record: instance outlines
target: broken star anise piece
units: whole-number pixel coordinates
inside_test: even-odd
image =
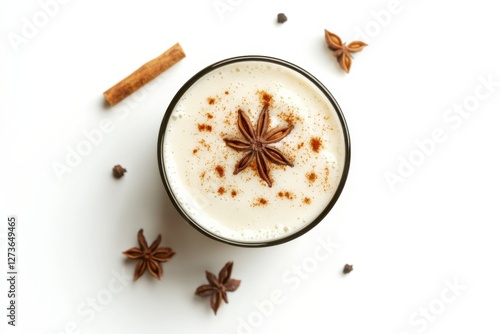
[[[134,247],[122,253],[130,259],[140,259],[136,266],[134,276],[134,282],[148,269],[151,275],[158,279],[161,279],[163,273],[163,269],[161,263],[169,261],[175,254],[171,248],[163,247],[158,247],[161,241],[161,235],[159,235],[149,248],[143,233],[143,228],[138,233],[138,240],[140,248]]]
[[[288,135],[293,128],[292,126],[282,127],[278,127],[268,131],[269,119],[268,104],[265,104],[260,114],[255,131],[246,113],[240,109],[238,111],[238,127],[245,140],[231,139],[224,138],[226,145],[235,150],[246,152],[242,159],[237,163],[233,174],[237,174],[249,166],[255,157],[258,174],[270,187],[272,187],[272,182],[269,175],[269,170],[268,161],[280,165],[287,165],[293,168],[293,163],[288,160],[280,150],[269,145],[280,141]]]
[[[219,273],[218,278],[212,273],[206,270],[206,277],[209,283],[210,284],[202,285],[195,290],[195,295],[203,297],[211,297],[210,303],[211,307],[216,315],[219,308],[223,300],[228,304],[227,292],[233,292],[240,286],[241,280],[232,279],[231,276],[233,263],[234,262],[230,261],[223,267]]]
[[[343,43],[340,37],[333,33],[332,33],[325,29],[325,39],[329,49],[333,51],[333,54],[337,59],[341,68],[346,72],[349,73],[352,61],[351,53],[360,52],[367,44],[361,41],[353,41],[347,45]]]

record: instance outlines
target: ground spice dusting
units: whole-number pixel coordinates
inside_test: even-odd
[[[200,150],[196,148],[197,149],[193,149],[192,153],[195,154]]]
[[[280,118],[290,126],[293,126],[301,121],[301,118],[295,114],[291,112],[283,112],[278,115]]]
[[[291,192],[287,191],[283,192],[285,191],[281,191],[278,193],[278,197],[283,198],[289,199],[290,200],[294,199],[295,196]]]
[[[215,98],[211,97],[209,97],[208,99],[207,97],[207,102],[209,105],[213,105],[215,102]]]
[[[229,91],[225,91],[224,93],[225,95],[229,95]]]
[[[317,179],[318,177],[316,173],[312,172],[308,173],[307,172],[306,176],[308,180],[310,183],[314,183]]]
[[[212,130],[212,126],[207,124],[198,124],[198,129],[200,132],[204,131],[211,132]]]
[[[202,172],[200,175],[200,179],[204,180],[203,179],[205,178],[206,172]]]
[[[225,169],[222,166],[218,165],[217,165],[215,169],[217,174],[218,174],[219,177],[224,177],[225,173]]]
[[[200,146],[201,145],[208,150],[210,150],[210,145],[206,143],[207,142],[203,139],[199,141]]]
[[[312,137],[314,138],[311,138],[310,143],[311,147],[314,152],[318,153],[319,151],[322,147],[322,142],[321,138],[316,137]]]
[[[236,190],[232,190],[231,192],[231,196],[234,198],[237,194],[237,191]]]
[[[224,187],[220,187],[218,190],[219,195],[223,195],[226,191]]]
[[[264,198],[258,198],[255,203],[254,206],[264,206],[268,204],[268,200]]]
[[[264,91],[258,91],[258,92],[260,96],[261,103],[264,105],[270,105],[273,99],[272,95]]]
[[[214,116],[210,113],[207,113],[206,115],[208,119],[212,119],[213,117]]]
[[[311,204],[311,199],[309,197],[305,197],[303,200],[303,203],[307,205]]]

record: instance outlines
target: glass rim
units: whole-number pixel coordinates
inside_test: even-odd
[[[278,58],[258,55],[247,55],[228,58],[214,63],[204,68],[191,77],[186,83],[184,83],[172,99],[167,108],[164,115],[160,126],[157,147],[157,156],[160,175],[165,188],[172,204],[185,221],[186,221],[199,232],[212,239],[231,245],[243,247],[267,247],[282,244],[295,239],[303,235],[319,224],[331,210],[337,201],[341,194],[345,185],[350,167],[351,147],[349,132],[345,118],[338,103],[329,90],[315,77],[307,71],[300,67],[290,62]],[[258,241],[241,241],[225,238],[210,231],[201,225],[186,212],[178,201],[169,183],[164,162],[164,158],[163,145],[166,133],[166,128],[171,115],[175,107],[179,101],[190,88],[201,78],[207,74],[221,67],[232,64],[242,62],[252,62],[250,61],[267,62],[286,67],[298,73],[303,76],[318,88],[327,99],[333,107],[341,125],[344,142],[345,155],[342,174],[338,185],[331,199],[318,216],[304,227],[287,236],[270,240]]]

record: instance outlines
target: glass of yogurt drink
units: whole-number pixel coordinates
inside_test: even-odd
[[[346,181],[350,160],[350,141],[345,119],[338,104],[330,92],[313,76],[301,68],[284,60],[261,56],[244,56],[227,59],[210,65],[193,76],[176,94],[167,109],[160,128],[158,143],[158,160],[161,177],[171,201],[183,218],[199,231],[212,238],[232,245],[255,247],[276,245],[292,240],[313,228],[328,214],[339,197]]]

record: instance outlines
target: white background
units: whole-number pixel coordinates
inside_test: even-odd
[[[349,1],[273,1],[255,0],[153,1],[13,1],[1,0],[0,11],[0,221],[1,254],[0,329],[6,333],[285,333],[498,333],[500,308],[499,231],[500,56],[500,2],[492,0],[458,1],[403,0]],[[343,109],[352,137],[351,171],[341,198],[326,219],[308,234],[285,245],[261,249],[246,249],[224,245],[204,237],[183,221],[170,203],[159,177],[156,156],[157,133],[165,110],[178,88],[201,68],[227,57],[252,54],[275,56],[295,63],[315,75],[329,88]],[[145,62],[157,56],[178,41],[188,56],[145,88],[113,108],[105,107],[102,93]],[[172,247],[178,254],[164,266],[164,278],[159,282],[146,273],[139,281],[117,280],[116,276],[133,275],[135,262],[126,260],[121,252],[136,245],[136,232],[143,227],[149,243],[161,232],[164,246]],[[19,271],[17,328],[7,328],[5,264],[6,219],[9,214],[18,215]],[[205,283],[204,270],[216,272],[229,260],[235,261],[233,276],[243,282],[214,317],[207,300],[193,295],[197,286]],[[355,56],[350,75],[342,72],[323,41],[325,27],[346,40],[362,39],[370,45]],[[85,132],[96,131],[104,119],[113,126],[70,171],[58,176],[53,165],[65,164],[68,153],[86,143]],[[110,170],[118,162],[128,169],[124,178],[115,181]],[[275,21],[279,11],[287,14],[289,20],[280,26]],[[348,275],[341,274],[344,263],[353,263],[354,271]],[[441,133],[439,143],[428,143],[435,132]],[[416,142],[427,142],[425,156]],[[26,28],[31,22],[40,25],[35,31]]]

